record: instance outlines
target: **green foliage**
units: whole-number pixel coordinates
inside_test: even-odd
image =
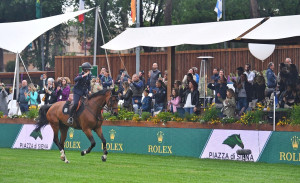
[[[202,116],[201,120],[203,120],[205,122],[210,122],[208,121],[216,120],[218,117],[219,112],[220,114],[220,110],[215,107],[213,103],[211,106],[210,104],[208,108],[204,110],[204,114]]]
[[[226,118],[222,118],[221,121],[221,122],[227,124],[234,123],[238,120],[236,118],[232,118],[224,117]]]
[[[108,120],[111,116],[112,115],[108,112],[104,112],[102,115],[104,120]]]
[[[292,121],[291,124],[300,124],[300,105],[294,105],[291,113],[291,117]]]
[[[141,117],[142,122],[143,121],[147,121],[151,116],[151,113],[149,112],[142,112]]]
[[[26,113],[26,117],[30,119],[34,119],[34,118],[38,117],[39,111],[38,109],[31,109]]]
[[[6,65],[6,69],[5,67],[6,72],[14,72],[15,68],[15,61],[11,60],[13,61],[8,61]]]
[[[161,112],[157,114],[157,116],[160,120],[160,121],[164,122],[171,121],[171,120],[173,116],[174,115],[170,112]]]
[[[4,114],[1,110],[0,112],[0,117],[1,119],[4,115]]]
[[[133,116],[134,116],[134,112],[125,110],[126,109],[121,109],[118,113],[118,119],[121,120],[132,120]]]

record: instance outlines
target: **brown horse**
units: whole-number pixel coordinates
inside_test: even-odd
[[[102,161],[106,161],[108,153],[106,147],[106,141],[103,135],[102,131],[102,127],[103,118],[101,114],[101,111],[106,104],[116,115],[118,111],[117,104],[118,106],[117,96],[113,95],[110,90],[103,90],[88,96],[84,103],[84,108],[83,112],[79,115],[72,125],[68,125],[67,121],[70,116],[63,113],[63,107],[66,102],[64,101],[58,102],[51,105],[45,105],[40,108],[35,131],[39,131],[42,127],[50,123],[54,133],[54,138],[53,140],[59,149],[61,154],[60,159],[66,163],[70,163],[69,162],[66,157],[64,150],[64,143],[66,139],[69,127],[72,127],[76,129],[81,129],[86,135],[90,141],[91,145],[88,149],[81,152],[82,156],[89,153],[94,148],[96,144],[92,134],[92,130],[95,131],[102,141],[103,145],[103,152]],[[58,138],[58,133],[59,129],[61,134],[60,142]]]

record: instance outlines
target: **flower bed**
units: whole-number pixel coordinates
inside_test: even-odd
[[[156,127],[175,128],[193,128],[216,129],[227,129],[250,130],[266,130],[270,131],[273,130],[272,123],[268,123],[266,116],[272,111],[263,112],[263,105],[258,104],[257,108],[244,114],[240,119],[232,118],[220,118],[219,116],[220,112],[212,105],[205,109],[201,115],[191,115],[187,114],[181,117],[178,113],[162,112],[154,116],[149,113],[145,112],[137,114],[123,110],[119,110],[118,116],[112,116],[108,113],[103,113],[104,122],[103,125],[122,126]],[[276,131],[300,131],[300,106],[294,106],[294,108],[289,110],[283,109],[276,111],[286,115],[287,116],[280,116],[280,118],[276,125]],[[8,118],[0,115],[0,123],[34,124],[35,124],[34,118],[36,118],[38,114],[38,109],[31,109],[29,112],[21,116],[13,116],[13,118]]]

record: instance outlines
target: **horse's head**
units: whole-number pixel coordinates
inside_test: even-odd
[[[107,92],[106,98],[106,102],[109,112],[110,110],[112,114],[116,116],[118,113],[118,95],[114,95],[114,92],[110,91],[111,92]]]

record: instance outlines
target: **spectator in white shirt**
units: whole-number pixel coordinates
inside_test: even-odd
[[[247,63],[245,66],[245,70],[244,74],[246,74],[248,79],[248,82],[252,84],[253,84],[253,81],[255,77],[255,73],[252,71],[251,70],[251,65]]]

